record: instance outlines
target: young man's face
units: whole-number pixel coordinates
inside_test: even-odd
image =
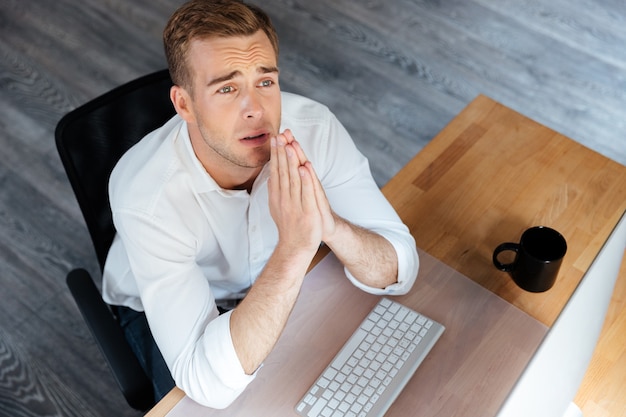
[[[267,36],[262,30],[251,36],[216,38],[192,41],[188,58],[193,83],[192,96],[185,91],[180,94],[186,94],[187,112],[181,115],[188,123],[194,149],[199,159],[210,172],[208,166],[238,172],[258,172],[270,159],[270,138],[278,133],[281,116],[281,102],[276,54]]]

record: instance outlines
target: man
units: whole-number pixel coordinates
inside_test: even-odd
[[[166,56],[174,84],[170,95],[178,115],[134,146],[117,164],[110,181],[111,208],[118,233],[109,253],[104,276],[104,298],[111,304],[119,306],[120,319],[130,341],[156,385],[157,399],[172,387],[168,374],[191,399],[214,408],[225,408],[245,389],[279,338],[294,305],[308,267],[321,243],[328,245],[344,265],[349,279],[359,288],[377,294],[403,294],[411,288],[417,274],[418,260],[413,238],[373,182],[366,159],[357,150],[346,131],[326,107],[305,98],[279,91],[278,40],[268,17],[259,9],[237,1],[195,0],[183,5],[171,18],[163,34]],[[137,331],[146,318],[158,349],[149,349],[154,343],[147,328]],[[160,353],[168,366],[159,371]]]

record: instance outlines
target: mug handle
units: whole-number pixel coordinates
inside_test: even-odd
[[[511,272],[514,267],[515,261],[510,263],[506,264],[501,263],[497,258],[500,253],[507,250],[516,252],[517,255],[520,245],[517,243],[506,242],[498,245],[494,251],[493,256],[493,263],[495,267],[502,271],[507,272]]]

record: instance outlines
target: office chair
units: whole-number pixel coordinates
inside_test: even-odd
[[[56,147],[85,220],[102,273],[107,254],[115,234],[108,194],[108,182],[112,169],[123,154],[146,134],[162,125],[176,113],[169,98],[169,90],[172,84],[168,71],[162,70],[129,82],[102,95],[66,114],[58,123],[55,132]],[[152,384],[128,344],[111,308],[103,300],[91,276],[85,269],[79,268],[71,271],[67,276],[67,284],[77,305],[106,360],[128,404],[135,409],[144,411],[155,405]]]

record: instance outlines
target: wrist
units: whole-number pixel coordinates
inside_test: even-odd
[[[316,245],[296,246],[286,242],[278,242],[270,259],[271,263],[282,270],[291,272],[289,274],[296,274],[302,271],[306,271],[319,247],[319,243]]]
[[[326,227],[324,231],[323,239],[323,243],[330,247],[332,249],[335,245],[340,245],[342,240],[346,240],[349,235],[354,233],[355,228],[359,227],[352,224],[346,220],[332,212],[332,222],[330,227]]]

